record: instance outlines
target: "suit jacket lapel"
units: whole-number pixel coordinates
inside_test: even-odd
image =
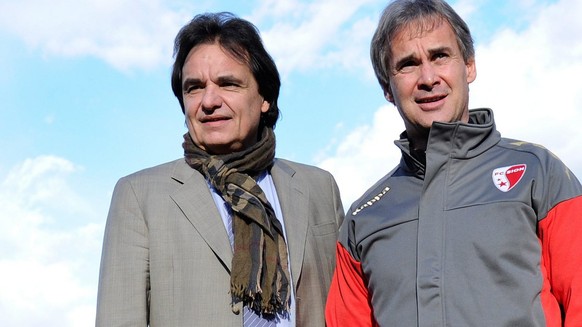
[[[308,207],[309,191],[305,184],[300,182],[295,178],[293,178],[296,172],[289,166],[280,160],[276,160],[271,172],[281,207],[284,221],[287,239],[287,244],[289,251],[292,276],[294,288],[296,287],[302,268],[304,254],[308,229]]]
[[[170,196],[208,245],[216,254],[227,268],[231,270],[232,252],[229,240],[220,215],[204,178],[196,171],[183,162],[177,164],[172,178],[181,184]]]

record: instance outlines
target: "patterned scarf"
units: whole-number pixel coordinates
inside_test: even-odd
[[[233,311],[239,311],[241,303],[266,316],[278,314],[286,315],[289,309],[290,283],[287,249],[281,225],[263,191],[258,185],[253,177],[270,168],[273,162],[275,153],[275,136],[272,128],[264,128],[261,138],[255,145],[243,151],[222,155],[210,155],[195,145],[187,132],[184,136],[183,146],[186,162],[206,177],[233,211],[233,227],[234,241],[231,277],[231,292],[233,300]]]

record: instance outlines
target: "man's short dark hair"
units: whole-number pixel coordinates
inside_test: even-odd
[[[258,85],[258,92],[270,105],[269,110],[261,115],[261,126],[274,127],[279,116],[279,110],[277,102],[281,83],[278,71],[273,59],[265,49],[257,28],[251,23],[228,12],[208,13],[197,15],[179,31],[175,39],[174,48],[174,62],[171,80],[172,89],[179,102],[183,112],[185,112],[182,89],[182,70],[189,52],[195,47],[202,44],[218,44],[237,60],[248,65]]]
[[[389,93],[390,75],[390,62],[392,58],[391,47],[394,38],[401,28],[406,27],[415,27],[419,28],[419,33],[427,30],[441,22],[448,23],[451,27],[456,37],[458,45],[465,63],[475,58],[473,42],[468,26],[452,7],[442,0],[395,0],[386,7],[382,14],[376,31],[372,39],[370,53],[374,70],[377,78],[385,93]]]

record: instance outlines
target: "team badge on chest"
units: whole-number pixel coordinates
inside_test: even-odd
[[[492,177],[494,185],[502,192],[507,192],[516,186],[522,178],[526,170],[526,164],[518,164],[516,165],[509,166],[498,168],[493,170]]]

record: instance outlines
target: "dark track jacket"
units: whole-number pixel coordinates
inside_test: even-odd
[[[342,225],[337,248],[337,265],[328,298],[326,316],[328,326],[582,326],[582,187],[570,170],[556,157],[543,147],[525,142],[502,138],[495,127],[492,110],[486,109],[471,110],[469,123],[435,123],[431,128],[425,166],[410,156],[408,141],[404,138],[396,142],[403,154],[400,164],[353,204]]]

